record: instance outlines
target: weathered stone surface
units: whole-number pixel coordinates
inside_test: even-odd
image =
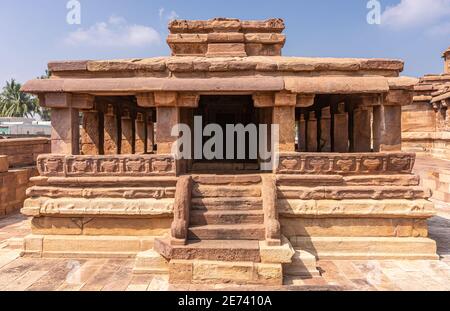
[[[279,166],[276,170],[277,174],[319,175],[383,175],[388,174],[411,174],[415,160],[415,154],[409,153],[399,153],[395,152],[389,153],[351,153],[347,154],[325,153],[302,153],[286,152],[280,154],[280,161]]]
[[[61,198],[53,199],[41,197],[36,199],[31,198],[25,201],[24,207],[21,212],[27,216],[29,209],[31,216],[36,216],[34,210],[39,207],[39,215],[69,215],[73,216],[80,215],[91,215],[116,216],[120,215],[125,216],[170,216],[173,212],[173,199],[136,199],[132,200],[122,199],[100,199],[70,198]]]
[[[135,263],[133,269],[133,274],[152,274],[150,275],[159,274],[169,274],[169,263],[163,257],[153,250],[149,250],[147,251],[138,253],[136,257]]]
[[[8,156],[4,155],[0,155],[0,173],[8,172],[9,167]]]
[[[283,234],[289,237],[296,236],[306,237],[310,236],[319,237],[325,237],[329,236],[336,237],[395,237],[399,238],[410,237],[416,238],[421,237],[427,237],[428,233],[426,220],[420,219],[410,219],[390,218],[386,215],[381,218],[363,218],[354,216],[344,217],[339,217],[333,218],[332,215],[328,217],[324,216],[320,216],[320,218],[307,218],[308,216],[302,216],[299,218],[281,218],[283,229]]]
[[[379,259],[414,260],[435,260],[438,258],[436,254],[436,244],[433,240],[426,238],[388,238],[379,237],[375,238],[371,237],[298,237],[290,240],[295,248],[304,249],[312,254],[321,260],[345,259],[350,260]]]
[[[138,253],[152,248],[154,237],[134,237],[112,236],[81,236],[59,235],[49,235],[45,236],[33,235],[25,237],[25,245],[24,256],[33,256],[53,258],[78,258],[82,257],[87,258],[134,258]]]
[[[364,216],[369,217],[396,217],[419,218],[428,218],[433,216],[436,212],[433,203],[426,200],[388,199],[382,200],[355,199],[339,200],[306,200],[282,199],[278,201],[278,207],[280,215],[287,216],[314,216],[319,217],[323,216],[336,217],[360,217]]]
[[[267,245],[265,241],[259,242],[260,253],[261,257],[261,263],[291,263],[295,252],[290,243],[286,238],[282,238],[282,246],[271,246]]]
[[[297,250],[294,255],[292,259],[292,263],[286,264],[283,265],[283,271],[285,275],[291,276],[295,276],[307,279],[309,278],[320,277],[320,273],[317,268],[318,265],[315,256],[305,251],[301,250]]]

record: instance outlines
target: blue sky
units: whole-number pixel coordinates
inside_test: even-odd
[[[450,44],[450,0],[380,0],[383,15],[381,25],[369,25],[366,20],[368,0],[291,0],[287,1],[261,0],[254,1],[234,0],[215,1],[211,0],[81,0],[81,25],[69,25],[66,21],[68,0],[0,0],[0,85],[11,77],[23,82],[42,74],[49,60],[147,57],[169,55],[169,50],[165,42],[168,20],[174,17],[186,19],[207,19],[215,17],[233,17],[245,19],[263,19],[271,17],[282,17],[286,23],[287,43],[283,51],[285,56],[350,57],[375,57],[398,58],[405,60],[406,64],[404,75],[419,76],[428,73],[441,73],[443,68],[441,54]]]

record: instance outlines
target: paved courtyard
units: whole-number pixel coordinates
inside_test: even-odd
[[[267,287],[219,285],[213,287],[199,286],[169,286],[166,276],[133,275],[132,270],[134,262],[129,259],[81,259],[80,260],[20,258],[21,239],[30,232],[27,218],[18,214],[0,220],[0,291],[14,290],[45,291],[116,291],[133,290],[144,291],[173,290],[355,290],[450,290],[450,206],[440,206],[438,215],[430,221],[430,236],[437,241],[441,261],[320,261],[319,265],[322,273],[322,278],[304,280],[287,278],[283,287]]]

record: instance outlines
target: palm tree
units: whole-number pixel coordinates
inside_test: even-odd
[[[38,101],[36,98],[29,95],[20,91],[21,85],[13,79],[10,81],[6,82],[6,85],[3,89],[3,91],[0,95],[0,116],[7,117],[31,117],[35,113],[39,112]]]

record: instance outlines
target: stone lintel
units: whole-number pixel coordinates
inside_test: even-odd
[[[71,106],[72,96],[72,94],[68,93],[45,93],[47,94],[43,95],[43,99],[42,101],[40,97],[40,104],[42,107],[51,108],[67,108]]]
[[[69,108],[82,109],[86,110],[93,109],[94,105],[94,101],[95,97],[91,95],[87,94],[74,94],[58,92],[56,93],[46,93],[39,96],[41,106],[48,108]]]
[[[286,90],[294,93],[309,94],[368,94],[387,93],[389,90],[388,80],[384,77],[360,77],[326,76],[320,77],[284,77],[285,85]]]
[[[280,92],[275,94],[275,106],[280,107],[284,107],[288,106],[295,107],[297,103],[297,94],[288,93],[282,92]]]
[[[178,93],[176,92],[155,92],[154,95],[154,102],[156,107],[176,107],[178,103]]]
[[[177,103],[179,107],[192,108],[197,108],[199,104],[200,99],[200,95],[195,93],[181,93],[180,95],[179,93],[178,101]]]
[[[412,104],[413,100],[414,93],[412,91],[398,90],[390,90],[387,94],[384,101],[384,105],[387,106],[406,106]]]
[[[317,95],[313,94],[299,94],[297,97],[297,102],[296,107],[305,108],[309,107],[314,105],[315,97]]]
[[[257,93],[253,95],[254,106],[257,108],[262,108],[273,107],[275,103],[275,101],[274,94],[272,93]]]
[[[145,108],[151,107],[155,107],[155,98],[153,93],[141,93],[136,95],[138,106]]]

